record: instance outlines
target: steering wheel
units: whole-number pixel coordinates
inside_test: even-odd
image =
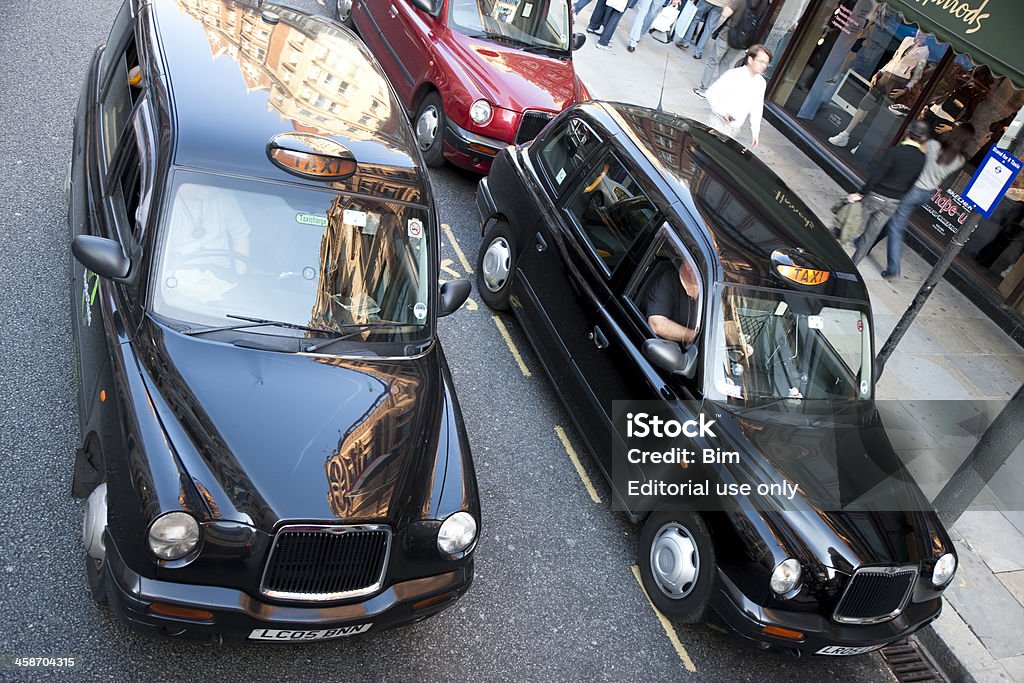
[[[244,267],[240,273],[246,273],[249,269],[249,257],[231,249],[210,249],[193,253],[185,256],[177,265],[182,267],[196,263],[210,260],[225,259],[229,260],[232,264],[232,266],[226,266],[222,263],[203,263],[202,265],[213,268],[223,270],[232,270],[238,274],[238,270],[231,267],[236,264],[240,264]]]

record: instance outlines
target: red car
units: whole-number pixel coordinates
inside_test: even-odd
[[[574,72],[571,53],[585,42],[584,34],[573,34],[568,0],[337,0],[337,15],[342,24],[356,28],[383,67],[407,111],[412,115],[417,141],[428,166],[441,166],[446,159],[461,167],[487,174],[494,156],[503,146],[531,141],[553,116],[574,103],[591,97]]]

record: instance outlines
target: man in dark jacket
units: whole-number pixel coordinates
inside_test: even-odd
[[[924,143],[929,139],[929,126],[921,120],[913,122],[908,128],[904,139],[888,151],[859,191],[848,195],[848,202],[864,201],[862,208],[862,234],[855,240],[856,250],[851,258],[856,265],[865,257],[888,220],[896,211],[902,198],[915,183],[925,163]]]

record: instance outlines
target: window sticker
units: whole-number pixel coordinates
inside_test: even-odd
[[[785,314],[788,309],[788,304],[784,301],[780,301],[774,312],[774,316],[781,316],[785,315]]]
[[[422,221],[417,218],[410,218],[407,222],[408,237],[418,239],[423,236],[423,228]]]
[[[556,182],[560,185],[566,176],[566,172],[564,168],[559,170],[555,177]]]
[[[529,18],[532,12],[533,4],[524,4],[524,6],[521,15],[522,18]]]
[[[296,222],[300,224],[321,227],[327,227],[328,222],[326,216],[322,215],[306,213],[298,213],[295,218]]]
[[[728,397],[739,398],[743,398],[743,392],[741,387],[735,384],[735,383],[730,377],[725,377],[724,379],[718,382],[718,390],[724,395]]]
[[[808,329],[823,330],[824,328],[824,322],[822,316],[818,315],[810,315],[807,317]]]
[[[870,386],[868,380],[862,380],[860,384],[860,392],[863,396],[867,396],[869,392]]]
[[[417,320],[424,320],[427,315],[427,305],[422,302],[418,302],[414,305],[413,312]]]
[[[343,213],[343,224],[362,228],[367,226],[367,212],[350,209],[345,209]]]

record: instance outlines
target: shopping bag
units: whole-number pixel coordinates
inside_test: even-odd
[[[834,215],[833,224],[833,233],[840,242],[845,244],[851,242],[861,229],[862,214],[861,209],[861,202],[848,202],[845,197],[835,203],[831,210]]]
[[[606,5],[611,8],[619,12],[624,12],[627,6],[628,0],[606,0]]]
[[[688,27],[696,12],[696,5],[688,0],[684,0],[679,9],[670,5],[664,7],[652,23],[649,33],[655,40],[664,43],[670,42],[673,38],[673,30],[680,16],[683,16],[684,25]]]

